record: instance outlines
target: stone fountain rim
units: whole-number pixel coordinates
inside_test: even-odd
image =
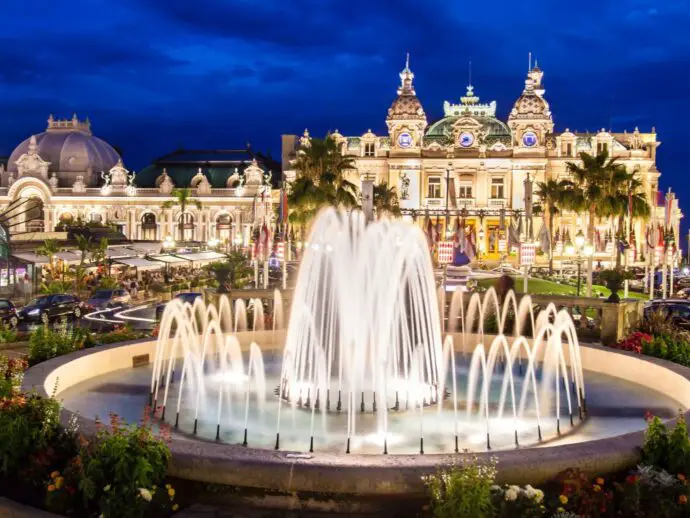
[[[499,473],[498,482],[539,484],[545,482],[564,469],[577,467],[593,473],[609,473],[634,465],[639,459],[639,451],[644,435],[644,430],[616,436],[564,445],[470,453],[390,454],[342,454],[319,452],[311,454],[282,450],[277,451],[247,447],[237,444],[192,440],[184,436],[174,435],[170,445],[172,456],[170,474],[181,478],[215,484],[261,488],[276,491],[380,495],[420,495],[424,493],[423,475],[435,472],[440,467],[453,465],[473,459],[486,460],[494,458],[498,461]],[[33,391],[43,397],[48,397],[45,387],[46,378],[56,369],[77,359],[119,348],[146,343],[152,340],[135,340],[82,350],[47,361],[30,368],[25,374],[22,387],[26,391]],[[667,361],[583,343],[582,347],[657,365],[690,381],[690,368]],[[96,433],[96,422],[64,408],[60,419],[65,424],[76,416],[81,432],[88,437]],[[689,410],[684,413],[686,420],[690,419]]]

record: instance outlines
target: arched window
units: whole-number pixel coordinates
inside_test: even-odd
[[[44,232],[44,208],[42,200],[36,196],[30,198],[26,205],[26,212],[24,217],[26,224],[26,230],[30,232]]]
[[[152,213],[147,213],[142,216],[141,220],[142,238],[144,240],[156,240],[157,229],[156,216]]]
[[[194,217],[191,213],[187,212],[188,213],[181,214],[178,218],[178,233],[180,241],[194,241],[195,222]]]
[[[231,231],[232,219],[229,214],[222,214],[217,217],[216,224],[216,234],[218,239],[222,242],[229,241],[231,237]]]

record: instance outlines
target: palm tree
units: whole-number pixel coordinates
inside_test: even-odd
[[[618,240],[626,239],[625,224],[625,218],[631,211],[633,218],[637,217],[648,218],[651,211],[645,196],[641,191],[643,186],[642,182],[632,173],[627,172],[624,168],[618,168],[612,174],[599,210],[599,215],[611,218],[612,222],[617,219],[617,226]],[[621,248],[616,246],[616,269],[620,269],[621,263]],[[632,199],[632,207],[629,206]]]
[[[87,238],[82,234],[77,234],[76,237],[77,244],[77,248],[80,252],[81,255],[80,260],[80,267],[82,267],[86,261],[87,255],[91,252],[92,244],[91,237]]]
[[[293,165],[299,176],[303,176],[318,182],[324,172],[329,171],[337,176],[341,176],[348,170],[355,170],[354,159],[341,153],[336,142],[329,134],[324,139],[312,138],[308,146],[304,146],[299,149],[297,156]]]
[[[398,216],[401,214],[397,193],[395,187],[389,187],[384,181],[379,184],[374,186],[373,193],[373,204],[378,216],[382,215],[384,213],[389,213],[394,216]]]
[[[290,223],[299,225],[303,237],[308,224],[322,207],[330,205],[351,208],[359,206],[357,187],[345,177],[347,171],[355,169],[353,158],[342,155],[335,142],[328,134],[324,139],[311,138],[310,145],[300,148],[293,165],[297,173],[297,178],[290,186],[288,196],[288,205],[290,209],[289,219]]]
[[[553,273],[553,247],[554,219],[555,215],[559,213],[564,201],[564,197],[568,190],[572,188],[572,182],[565,180],[558,180],[550,179],[545,182],[538,182],[536,193],[543,205],[543,211],[548,223],[549,242],[551,245],[549,249],[549,273]]]
[[[180,240],[184,242],[184,224],[186,219],[185,216],[189,205],[194,205],[197,209],[201,209],[202,205],[198,199],[193,198],[192,188],[177,188],[172,191],[172,200],[169,200],[163,203],[162,207],[165,209],[170,209],[175,206],[180,206],[179,230]]]
[[[52,276],[53,275],[54,265],[54,256],[60,251],[60,247],[57,240],[53,239],[44,240],[44,244],[37,248],[36,253],[38,255],[48,257],[49,263],[49,270]]]

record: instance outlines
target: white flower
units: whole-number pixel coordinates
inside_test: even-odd
[[[499,485],[495,485],[495,484],[490,487],[490,490],[495,492],[503,490],[502,489]]]
[[[535,493],[534,500],[537,504],[541,503],[543,501],[544,495],[543,491],[539,489],[535,489]]]
[[[518,486],[511,486],[506,490],[505,495],[505,500],[508,501],[514,501],[518,498],[518,493],[519,487],[518,490],[513,489],[517,487]]]
[[[107,492],[111,489],[111,485],[109,484],[107,485],[103,488],[104,493],[105,492]]]
[[[144,488],[139,488],[139,493],[140,495],[145,501],[150,502],[152,499],[152,495],[150,491],[148,489]]]

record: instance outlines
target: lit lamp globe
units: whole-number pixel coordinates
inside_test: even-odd
[[[566,255],[574,255],[575,253],[575,248],[572,244],[568,244],[567,246],[566,244],[565,251]]]
[[[214,248],[218,246],[220,242],[219,239],[215,238],[210,238],[207,243],[209,247],[210,248]]]
[[[239,234],[235,236],[234,241],[235,245],[240,246],[242,243],[242,238]]]
[[[594,247],[590,244],[586,244],[588,245],[584,245],[583,250],[583,255],[587,257],[591,257],[592,256],[594,252]]]
[[[163,248],[167,250],[174,248],[175,244],[175,243],[174,239],[170,235],[166,236],[163,242]]]
[[[582,249],[584,245],[585,241],[585,237],[581,230],[576,234],[575,239],[575,244],[578,249]]]

